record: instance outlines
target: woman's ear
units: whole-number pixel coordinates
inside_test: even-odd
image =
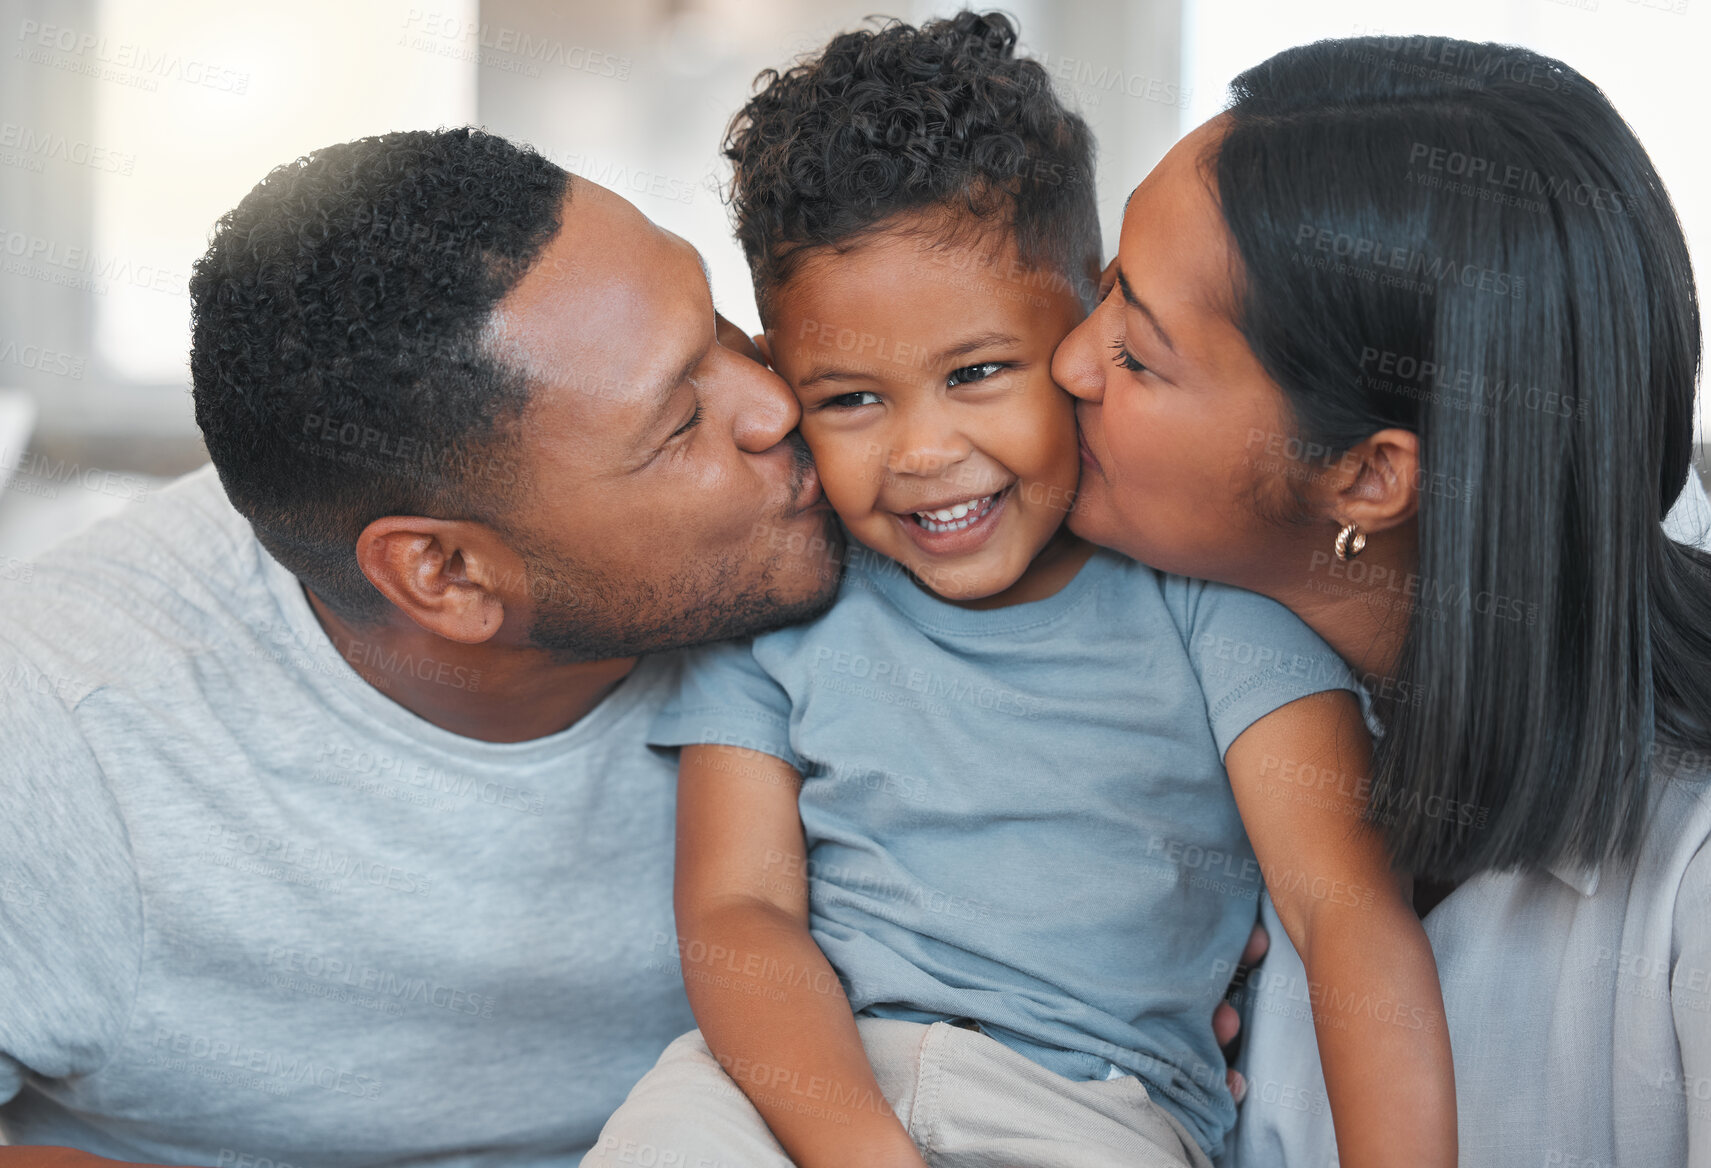
[[[1382,532],[1413,519],[1418,512],[1419,476],[1419,441],[1416,433],[1396,427],[1379,431],[1348,449],[1338,461],[1336,473],[1329,477],[1321,506],[1328,516],[1340,524],[1352,522],[1368,533]]]

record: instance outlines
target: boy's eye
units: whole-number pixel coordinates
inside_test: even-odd
[[[986,362],[957,369],[950,374],[947,380],[948,387],[985,380],[1008,367],[1004,363]]]
[[[1120,338],[1112,342],[1111,347],[1115,353],[1114,363],[1123,368],[1133,373],[1137,373],[1147,370],[1146,366],[1128,352],[1125,342]]]
[[[854,391],[828,399],[822,403],[820,408],[841,409],[851,409],[866,405],[879,403],[878,395],[870,391]]]

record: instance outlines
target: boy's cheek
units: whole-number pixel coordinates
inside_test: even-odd
[[[882,447],[867,439],[851,435],[829,435],[823,432],[816,433],[805,421],[801,433],[813,456],[823,491],[834,510],[848,522],[873,508],[885,476],[885,453]]]

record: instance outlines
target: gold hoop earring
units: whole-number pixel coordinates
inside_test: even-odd
[[[1335,540],[1334,549],[1338,560],[1346,562],[1354,559],[1359,556],[1366,546],[1366,537],[1354,522],[1349,522],[1341,528]]]

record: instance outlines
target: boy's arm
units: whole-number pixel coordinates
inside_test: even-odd
[[[878,1087],[841,984],[809,932],[806,850],[797,801],[801,778],[791,765],[771,755],[735,747],[686,745],[680,758],[675,903],[685,986],[704,1039],[719,1062],[747,1095],[795,1163],[804,1168],[830,1168],[840,1165],[925,1168],[919,1153]]]
[[[1443,1005],[1433,956],[1421,923],[1410,907],[1406,878],[1393,874],[1379,833],[1360,821],[1366,804],[1370,742],[1352,693],[1331,690],[1299,699],[1256,721],[1229,746],[1225,761],[1239,809],[1280,919],[1302,957],[1341,1162],[1344,1167],[1454,1165],[1457,1154],[1454,1074]]]

